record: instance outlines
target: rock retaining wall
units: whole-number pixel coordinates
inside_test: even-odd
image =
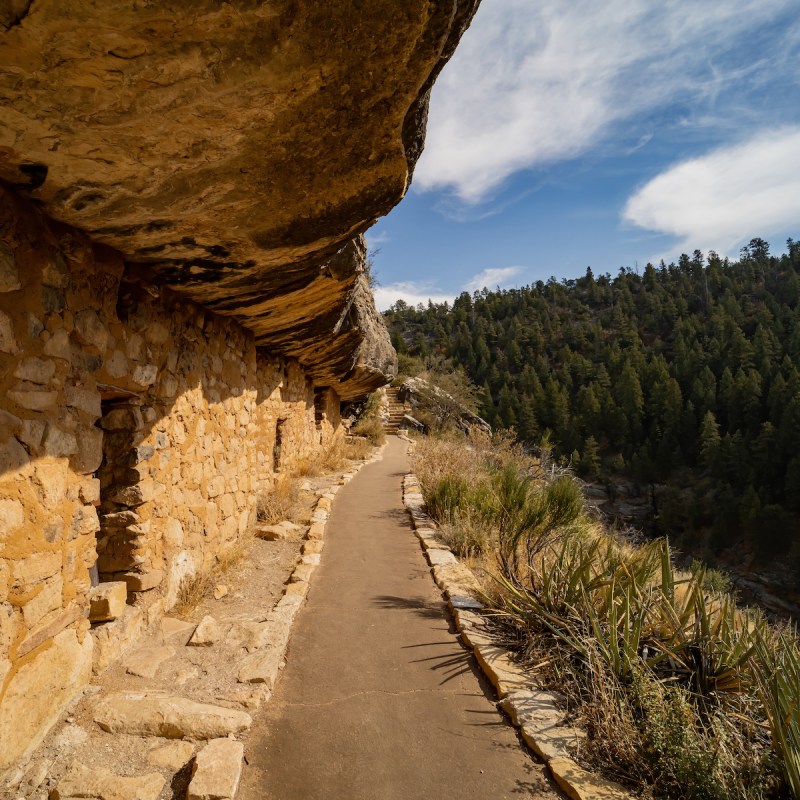
[[[83,233],[46,219],[33,207],[0,187],[0,773],[36,746],[65,706],[89,680],[94,649],[96,667],[102,666],[175,602],[181,582],[211,562],[254,523],[259,494],[270,491],[276,473],[318,453],[339,435],[338,397],[332,389],[314,386],[298,362],[273,356],[256,347],[253,334],[233,320],[215,315],[156,283],[146,271],[127,268],[117,251],[92,244]],[[93,587],[114,581],[127,597],[128,606],[119,620],[92,625],[89,616]]]

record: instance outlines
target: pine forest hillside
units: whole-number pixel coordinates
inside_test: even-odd
[[[464,293],[450,304],[410,307],[400,301],[384,314],[402,363],[412,356],[446,360],[451,367],[461,367],[480,392],[480,412],[493,426],[514,428],[521,441],[536,445],[546,439],[582,478],[611,486],[623,475],[648,499],[651,513],[645,524],[650,533],[668,534],[686,550],[713,558],[726,550],[765,563],[793,565],[789,581],[800,583],[800,539],[797,535],[800,509],[800,243],[788,240],[788,253],[771,257],[768,242],[754,238],[735,262],[698,251],[672,264],[597,276],[588,268],[584,277],[560,282],[554,279],[518,289]]]

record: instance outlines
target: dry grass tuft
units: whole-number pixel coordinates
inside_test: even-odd
[[[259,523],[268,524],[274,524],[286,520],[297,523],[303,521],[307,515],[307,510],[301,500],[300,482],[295,475],[283,474],[278,476],[271,490],[260,494],[257,501],[257,518]]]

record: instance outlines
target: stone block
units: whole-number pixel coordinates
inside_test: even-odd
[[[116,619],[125,611],[127,600],[127,584],[123,581],[104,582],[92,588],[90,595],[90,611],[89,618],[91,622],[104,622]]]
[[[302,551],[303,555],[320,554],[324,547],[324,542],[320,540],[309,540],[303,543]]]
[[[188,645],[193,646],[212,646],[221,640],[222,636],[222,629],[212,615],[206,615],[200,622],[189,640]]]
[[[70,465],[77,472],[83,474],[91,474],[97,471],[102,463],[103,455],[103,435],[102,431],[93,426],[83,429],[78,439],[76,452],[70,457]]]
[[[104,354],[108,343],[109,336],[108,332],[96,312],[92,309],[84,309],[75,314],[74,320],[75,333],[81,343],[85,345],[95,347],[102,356]]]
[[[71,624],[84,617],[84,610],[73,602],[58,614],[31,630],[22,642],[18,646],[16,654],[17,658],[21,658],[57,635]]]
[[[234,800],[241,776],[244,748],[242,743],[231,739],[217,739],[209,742],[196,756],[191,782],[188,788],[187,800]]]
[[[548,767],[556,783],[571,800],[631,800],[632,795],[623,789],[620,785],[583,770],[572,759],[562,758],[555,758],[548,763]]]
[[[40,743],[66,707],[83,687],[88,684],[91,675],[92,653],[92,638],[86,635],[80,643],[74,630],[64,630],[52,640],[52,644],[23,665],[10,679],[5,690],[0,718],[0,773],[32,753]]]
[[[240,683],[263,683],[271,692],[273,688],[282,664],[283,656],[283,649],[275,647],[270,647],[259,651],[249,656],[241,663],[237,678]]]
[[[13,437],[10,437],[4,441],[0,442],[0,474],[7,473],[20,468],[29,463],[30,459],[27,452],[17,439]]]
[[[66,405],[77,409],[94,418],[99,418],[101,414],[101,399],[99,391],[95,388],[91,388],[83,386],[67,386],[64,391],[64,397]]]
[[[24,593],[60,572],[62,565],[62,556],[60,552],[42,552],[31,554],[24,559],[10,561],[12,586],[17,592]]]
[[[57,392],[44,390],[37,388],[35,384],[28,384],[24,383],[18,385],[18,388],[8,391],[7,395],[10,400],[21,408],[33,411],[51,411],[56,409],[58,396]]]
[[[214,739],[241,733],[249,729],[253,719],[244,712],[209,704],[199,703],[178,696],[144,693],[113,693],[100,700],[95,711],[95,721],[106,732],[159,736],[166,738]]]
[[[28,357],[19,362],[13,375],[21,380],[36,384],[45,385],[49,383],[55,375],[56,367],[55,362],[35,357]]]
[[[14,252],[8,243],[4,242],[0,242],[0,292],[3,293],[19,290],[21,286],[18,267],[17,268]]]
[[[302,563],[296,566],[289,578],[290,583],[303,582],[309,582],[316,566],[315,565],[307,563]]]
[[[63,578],[58,574],[39,585],[39,591],[22,606],[22,612],[25,623],[31,629],[43,620],[47,615],[62,610]]]
[[[78,452],[78,440],[74,433],[69,432],[50,422],[48,422],[42,446],[45,454],[56,458],[70,456]]]
[[[53,333],[51,337],[45,342],[43,349],[43,353],[48,356],[70,361],[71,359],[71,347],[68,333],[64,329],[59,329]]]
[[[456,557],[448,550],[429,550],[426,552],[426,556],[431,566],[447,565],[458,563]]]
[[[154,570],[146,573],[137,573],[133,572],[123,573],[121,577],[125,581],[129,592],[148,591],[158,587],[161,583],[163,579],[163,570]]]
[[[22,427],[18,435],[19,440],[33,450],[37,450],[40,448],[46,425],[45,420],[35,419],[27,419],[22,421]]]
[[[316,522],[312,523],[306,535],[309,540],[319,540],[323,538],[325,529],[325,525],[322,523]]]
[[[165,616],[161,621],[161,631],[164,641],[174,641],[181,644],[186,644],[195,627],[193,623],[175,618]]]
[[[25,518],[23,506],[18,499],[0,499],[0,530],[3,536],[7,536],[24,524]]]
[[[157,800],[165,783],[164,777],[157,772],[131,777],[120,776],[100,767],[89,768],[75,760],[71,764],[67,773],[50,794],[50,800]]]
[[[124,661],[124,666],[127,673],[136,676],[146,678],[154,678],[163,662],[168,660],[174,656],[175,652],[174,648],[170,646],[163,646],[159,647],[152,647],[140,648],[129,654]]]
[[[18,351],[18,347],[14,333],[12,320],[9,315],[4,312],[0,311],[0,352],[11,354],[16,354]]]
[[[146,757],[147,763],[153,766],[173,772],[178,772],[190,761],[194,754],[195,750],[195,745],[189,741],[177,740],[162,746],[157,746],[153,749],[149,751]]]

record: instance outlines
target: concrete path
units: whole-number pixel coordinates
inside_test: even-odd
[[[286,665],[273,697],[250,736],[239,800],[500,800],[504,798],[558,798],[539,765],[528,755],[513,729],[495,707],[492,693],[475,664],[451,632],[441,597],[432,579],[401,503],[401,479],[409,468],[403,441],[391,436],[383,460],[367,466],[337,495],[327,527],[322,561],[312,580],[307,602],[296,620]]]

